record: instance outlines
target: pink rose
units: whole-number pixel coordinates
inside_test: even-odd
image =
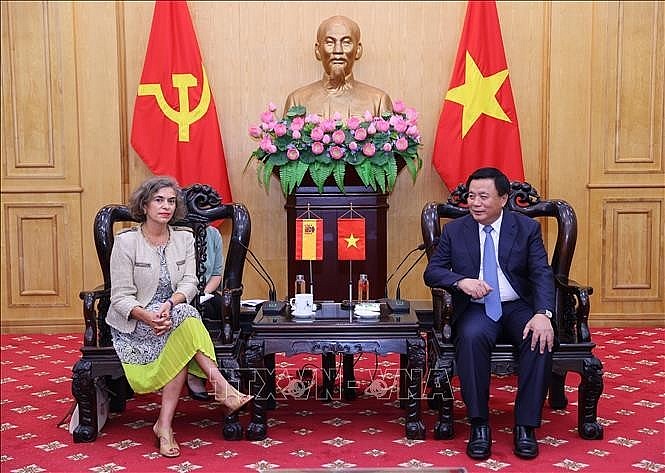
[[[399,100],[398,100],[393,103],[393,111],[397,113],[401,113],[404,112],[405,108],[405,105],[403,101]]]
[[[410,125],[406,131],[406,133],[408,136],[415,137],[419,136],[419,131],[417,127],[412,125],[411,127]]]
[[[341,114],[338,112],[334,112],[333,117],[332,115],[332,120],[337,121],[341,120]]]
[[[329,144],[331,140],[331,138],[329,134],[324,134],[324,135],[321,141],[325,144]]]
[[[319,126],[317,126],[312,129],[310,135],[313,141],[319,141],[323,138],[324,134],[324,129]]]
[[[359,129],[355,130],[354,136],[357,141],[362,141],[366,139],[367,137],[367,130],[364,128],[357,128]]]
[[[264,123],[268,123],[272,121],[273,121],[273,113],[270,111],[266,111],[261,114],[261,121]]]
[[[272,143],[269,147],[269,148],[268,152],[272,154],[277,152],[277,147],[273,144]]]
[[[290,160],[297,160],[299,156],[299,152],[298,149],[294,148],[289,148],[287,151],[287,158]]]
[[[249,135],[254,138],[260,138],[262,134],[261,128],[260,127],[256,125],[253,125],[249,127]]]
[[[396,119],[392,122],[392,124],[395,130],[399,133],[404,133],[408,127],[408,125],[407,121],[400,117],[396,117],[394,116],[392,117]]]
[[[303,117],[298,117],[294,118],[290,126],[291,131],[296,131],[301,130],[304,126],[305,121]]]
[[[368,111],[365,111],[363,115],[363,117],[365,120],[366,121],[371,121],[373,118],[372,114]]]
[[[382,119],[380,119],[376,121],[375,120],[374,124],[376,128],[379,132],[386,132],[389,130],[390,124],[386,121]]]
[[[411,108],[407,108],[405,112],[405,114],[410,125],[414,125],[416,124],[419,117],[419,114],[415,109]]]
[[[276,123],[274,120],[270,120],[272,121],[265,123],[261,123],[261,128],[265,131],[272,131]]]
[[[338,160],[342,158],[344,154],[344,149],[338,146],[334,146],[330,149],[329,153],[332,159]]]
[[[325,132],[331,132],[336,129],[336,124],[334,120],[328,119],[327,119],[323,121],[322,120],[321,125]]]
[[[363,146],[362,151],[365,156],[370,157],[374,155],[376,151],[375,145],[373,143],[369,142]]]
[[[295,139],[300,139],[301,137],[301,132],[298,130],[294,130],[292,133],[292,138]]]
[[[272,112],[276,111],[277,107],[276,106],[273,102],[270,102],[268,105],[268,109],[271,113]]]
[[[350,117],[347,121],[347,125],[349,129],[354,130],[355,130],[359,127],[360,123],[361,122],[359,117]]]
[[[344,143],[345,139],[345,134],[343,130],[337,130],[333,132],[332,137],[333,142],[337,144],[341,144]]]
[[[403,151],[407,149],[408,147],[408,141],[406,138],[402,137],[397,140],[395,144],[395,148],[399,151]]]
[[[372,135],[376,133],[376,128],[373,122],[367,127],[367,133],[370,135]]]
[[[324,149],[324,145],[320,142],[317,141],[312,143],[311,147],[314,154],[319,155],[323,153]]]
[[[358,147],[358,146],[357,142],[353,141],[351,142],[350,142],[348,146],[351,151],[357,151]]]
[[[388,152],[390,152],[392,150],[392,146],[391,143],[386,142],[382,147],[383,151]]]
[[[280,122],[275,125],[274,128],[275,135],[278,137],[284,136],[287,132],[287,128],[285,124]]]
[[[305,121],[306,123],[310,123],[317,124],[321,122],[321,117],[315,114],[310,114],[305,117]]]
[[[271,146],[273,145],[271,138],[268,135],[264,135],[259,144],[259,147],[265,152],[270,153]]]

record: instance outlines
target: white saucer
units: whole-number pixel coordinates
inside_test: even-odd
[[[308,318],[312,317],[315,313],[315,311],[312,311],[308,313],[303,313],[291,312],[291,315],[295,318]]]
[[[380,312],[376,311],[366,310],[356,308],[354,311],[354,315],[361,318],[377,318],[380,316]]]

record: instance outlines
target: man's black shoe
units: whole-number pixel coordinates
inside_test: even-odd
[[[491,432],[488,424],[483,424],[482,425],[472,426],[471,427],[469,440],[466,451],[468,456],[473,459],[482,460],[489,458],[491,454]]]
[[[537,442],[535,436],[534,428],[530,427],[517,425],[514,429],[514,452],[516,456],[525,459],[532,459],[537,457],[539,452]]]

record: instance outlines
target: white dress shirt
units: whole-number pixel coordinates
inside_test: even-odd
[[[491,224],[492,230],[492,237],[495,250],[495,255],[497,259],[496,263],[498,275],[500,297],[502,302],[511,301],[519,299],[519,296],[509,283],[499,264],[498,259],[499,252],[498,247],[500,232],[503,214],[503,210],[498,219]],[[482,224],[478,224],[480,244],[481,261],[479,279],[484,280],[483,273],[483,267],[482,263],[484,256],[484,245],[486,237],[486,233],[483,229],[486,225]],[[484,302],[484,298],[475,300],[475,302]]]

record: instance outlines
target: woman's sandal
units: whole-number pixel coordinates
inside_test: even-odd
[[[222,403],[222,409],[225,416],[230,416],[234,414],[255,397],[251,395],[245,394],[222,397],[216,394],[215,397],[216,401]]]
[[[170,458],[178,457],[180,455],[180,451],[179,446],[175,440],[172,429],[169,429],[167,433],[165,433],[157,429],[157,423],[153,427],[153,432],[156,438],[156,446],[159,450],[159,452],[162,456]]]

